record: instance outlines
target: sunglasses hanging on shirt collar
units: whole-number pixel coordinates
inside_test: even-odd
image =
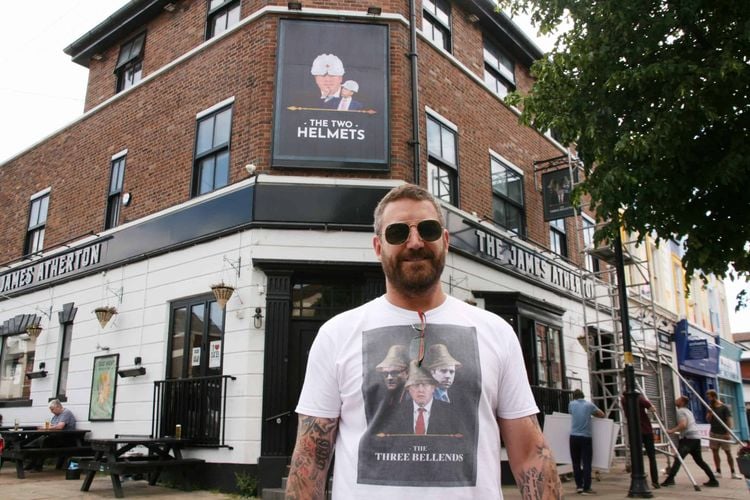
[[[420,322],[420,324],[411,324],[412,328],[420,334],[412,338],[409,348],[409,359],[417,361],[417,365],[421,368],[425,353],[425,346],[424,341],[426,329],[426,316],[422,311],[418,311]]]

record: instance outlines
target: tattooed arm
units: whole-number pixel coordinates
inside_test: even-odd
[[[498,419],[500,432],[507,450],[512,472],[524,500],[538,500],[559,499],[563,498],[561,485],[557,471],[555,460],[543,436],[535,415],[514,419]]]
[[[286,489],[286,500],[309,499],[323,499],[326,479],[332,456],[338,427],[338,419],[313,417],[300,414],[298,420],[298,432]]]

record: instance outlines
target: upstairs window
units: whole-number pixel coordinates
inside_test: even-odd
[[[427,115],[428,166],[427,170],[429,191],[436,197],[455,206],[458,202],[457,175],[456,131],[429,115]]]
[[[503,227],[522,237],[525,235],[525,214],[523,184],[523,175],[508,164],[498,158],[491,156],[491,180],[493,195],[493,221]]]
[[[122,45],[115,70],[117,78],[117,93],[125,90],[137,84],[141,80],[142,74],[143,51],[146,33],[144,32]]]
[[[450,3],[445,0],[423,0],[423,14],[422,31],[425,35],[428,38],[448,52],[451,52],[451,10]]]
[[[109,229],[117,226],[119,222],[120,210],[122,199],[123,182],[126,159],[126,154],[121,154],[112,158],[111,165],[110,180],[107,201],[107,205],[105,225],[105,229]]]
[[[223,33],[239,23],[240,19],[240,0],[210,0],[208,10],[206,40]]]
[[[198,117],[194,165],[193,196],[204,194],[220,188],[228,184],[229,178],[229,160],[231,129],[232,106],[228,106]]]
[[[497,95],[503,98],[510,92],[514,90],[516,84],[514,72],[514,61],[504,52],[491,42],[485,39],[483,52],[484,56],[484,81]]]
[[[586,250],[590,250],[594,250],[594,236],[596,229],[595,221],[584,215],[583,215],[582,220],[584,245]],[[589,271],[595,273],[599,272],[600,270],[599,260],[593,257],[589,251],[587,251],[585,255],[585,268]]]
[[[31,197],[30,204],[29,219],[27,232],[24,249],[24,255],[32,254],[42,251],[44,244],[45,231],[49,202],[49,189]]]
[[[563,257],[568,257],[566,232],[565,223],[565,219],[561,219],[550,220],[550,247],[553,252]]]

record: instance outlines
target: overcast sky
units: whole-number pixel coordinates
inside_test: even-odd
[[[128,2],[127,0],[37,0],[33,2],[3,2],[0,20],[0,65],[3,69],[3,77],[0,81],[0,107],[3,111],[4,119],[0,121],[0,163],[31,146],[72,121],[82,113],[88,73],[87,69],[72,62],[62,50]],[[727,282],[727,293],[733,332],[750,331],[750,311],[746,310],[740,315],[734,315],[734,298],[740,287]],[[534,32],[526,22],[519,20],[519,24],[535,39]],[[537,40],[537,44],[546,51],[551,45],[550,40]]]

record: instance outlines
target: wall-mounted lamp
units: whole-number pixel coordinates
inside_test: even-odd
[[[288,9],[290,10],[294,10],[298,11],[302,10],[302,2],[293,1],[292,2],[288,2]]]
[[[26,377],[29,379],[33,379],[42,378],[46,377],[48,372],[46,370],[46,363],[44,362],[40,362],[39,365],[39,369],[38,371],[26,373]]]
[[[134,358],[134,363],[135,367],[126,369],[118,370],[118,375],[123,378],[128,377],[134,377],[144,375],[146,372],[146,368],[141,366],[141,357],[139,356]]]
[[[367,9],[367,13],[368,15],[379,16],[382,14],[382,8],[378,6],[369,6]]]
[[[477,23],[480,19],[476,14],[471,13],[469,14],[468,14],[466,18],[467,20],[468,21],[473,24]]]
[[[255,309],[255,313],[253,316],[253,320],[254,326],[257,330],[258,329],[262,327],[262,319],[263,321],[262,311],[260,307],[256,307]]]

